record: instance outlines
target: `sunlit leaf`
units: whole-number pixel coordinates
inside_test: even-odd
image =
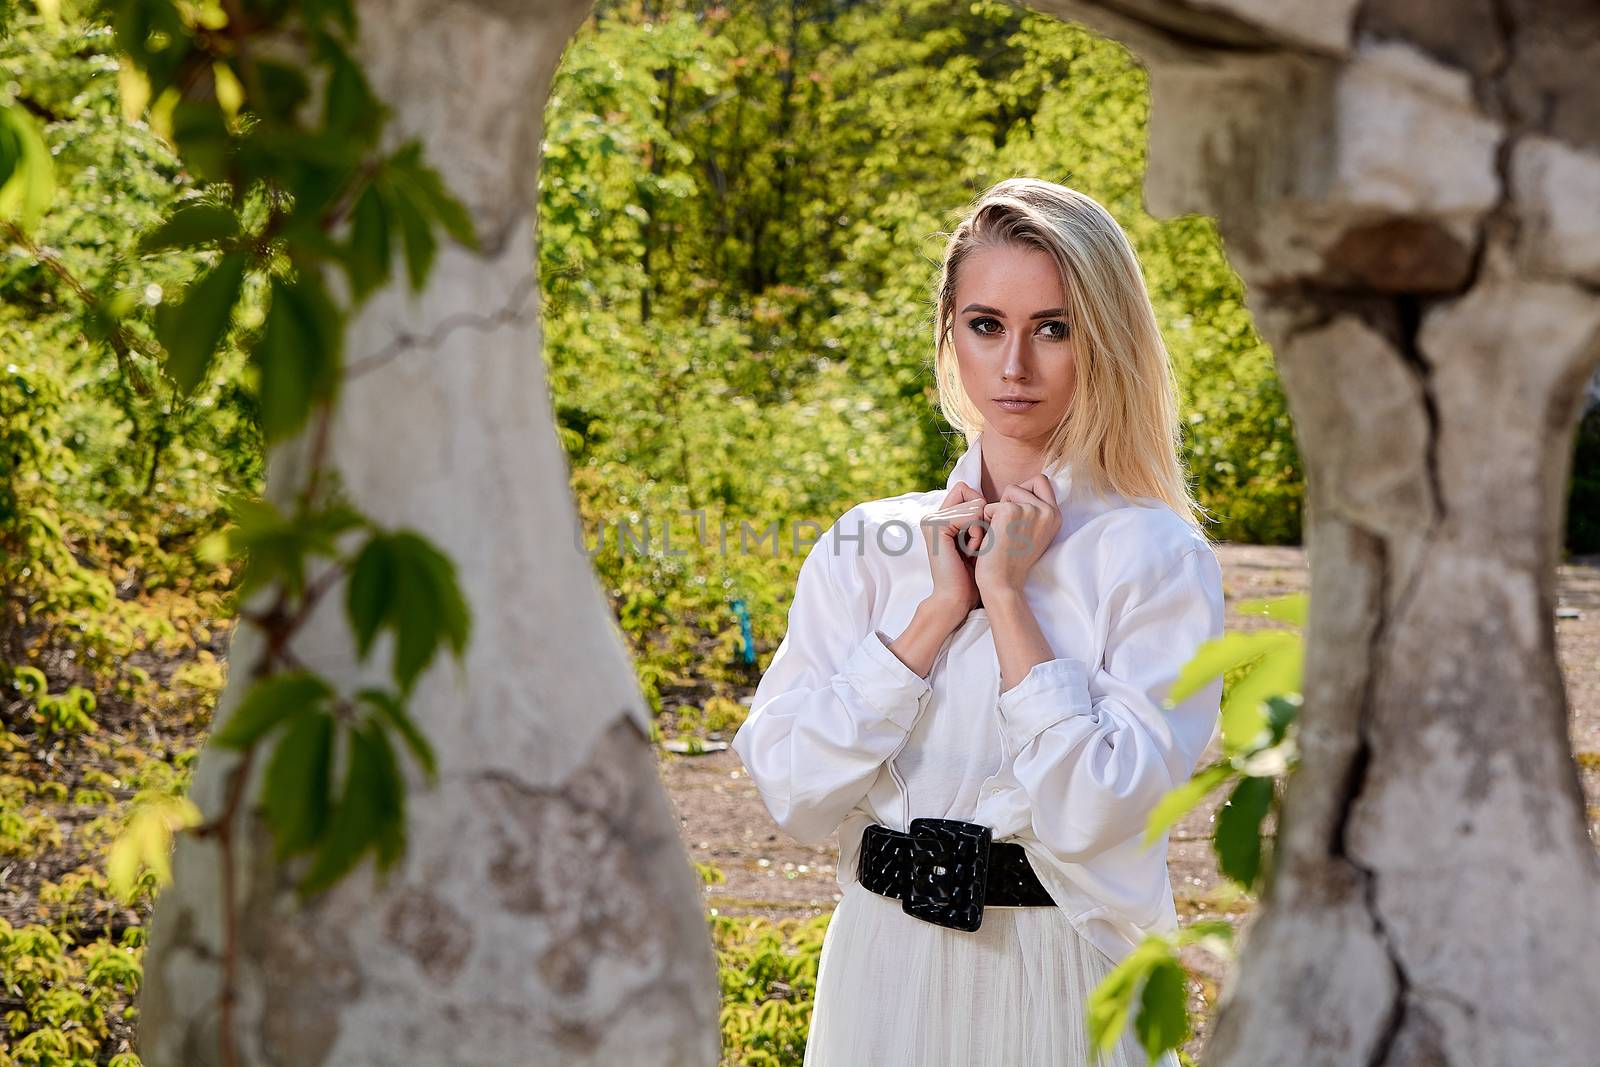
[[[1092,1047],[1107,1053],[1114,1049],[1129,1025],[1139,991],[1149,972],[1171,953],[1170,946],[1160,937],[1152,937],[1140,942],[1091,992],[1088,1002],[1086,1023]]]
[[[1280,630],[1257,630],[1249,632],[1229,632],[1203,643],[1183,666],[1167,697],[1170,702],[1179,703],[1200,690],[1215,678],[1238,666],[1275,649],[1300,643],[1299,634]]]
[[[1307,620],[1309,605],[1309,594],[1303,592],[1272,598],[1254,598],[1238,601],[1235,605],[1235,610],[1242,614],[1261,615],[1279,621],[1303,627]]]
[[[1163,795],[1149,815],[1142,843],[1148,846],[1154,843],[1161,833],[1167,830],[1202,801],[1211,791],[1227,779],[1234,771],[1226,762],[1213,764],[1198,772],[1186,781]]]
[[[1298,639],[1282,644],[1270,651],[1251,671],[1232,686],[1221,710],[1222,751],[1229,754],[1245,751],[1261,743],[1271,730],[1266,702],[1269,697],[1298,692],[1302,683],[1303,647]]]
[[[11,221],[24,230],[32,230],[42,219],[54,196],[55,184],[54,164],[48,147],[33,117],[16,104],[0,105],[0,220]]]
[[[138,878],[143,870],[151,871],[158,886],[170,885],[171,875],[169,856],[173,834],[187,827],[197,825],[203,820],[198,807],[186,797],[161,796],[138,802],[128,819],[125,829],[110,845],[107,855],[107,879],[112,895],[130,903],[136,891]]]

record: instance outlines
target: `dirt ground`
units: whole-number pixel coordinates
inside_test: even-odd
[[[694,860],[716,864],[727,880],[706,888],[707,906],[729,915],[762,915],[770,918],[814,916],[830,912],[841,895],[836,872],[837,843],[812,848],[795,844],[773,823],[736,755],[730,749],[692,756],[661,751],[658,767],[679,819],[681,838]],[[1560,567],[1556,630],[1571,711],[1570,734],[1589,804],[1591,836],[1600,828],[1600,611],[1600,557],[1589,557]],[[1176,826],[1169,837],[1169,867],[1180,917],[1185,922],[1204,917],[1228,917],[1247,929],[1253,900],[1237,896],[1217,873],[1209,838],[1218,800],[1212,799]],[[1241,600],[1306,590],[1309,577],[1303,548],[1219,544],[1231,630],[1251,628],[1258,620],[1239,617],[1234,607]],[[1215,1001],[1228,964],[1197,948],[1185,949],[1184,962],[1193,976],[1191,1006],[1197,1029],[1187,1049],[1196,1055],[1204,1038],[1206,1015]],[[1218,757],[1215,746],[1202,756],[1201,766]]]

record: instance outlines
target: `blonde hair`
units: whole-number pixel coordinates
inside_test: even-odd
[[[975,250],[1004,246],[1043,251],[1057,263],[1066,297],[1066,316],[1077,343],[1077,381],[1073,403],[1047,444],[1045,469],[1063,461],[1071,464],[1074,478],[1103,498],[1108,489],[1129,498],[1155,499],[1167,505],[1204,536],[1205,510],[1192,495],[1182,452],[1182,431],[1169,356],[1162,339],[1135,252],[1117,221],[1096,200],[1065,186],[1035,178],[1015,177],[997,182],[975,199],[948,239],[936,293],[934,366],[940,413],[971,443],[984,427],[983,416],[962,385],[951,336],[954,326],[956,281],[962,264]]]

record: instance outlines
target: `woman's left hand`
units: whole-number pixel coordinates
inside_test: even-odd
[[[984,506],[984,519],[990,530],[985,536],[986,548],[977,555],[974,577],[981,595],[990,600],[1000,593],[1021,592],[1029,572],[1059,531],[1062,522],[1052,483],[1042,472],[1018,485],[1007,486],[998,500]]]

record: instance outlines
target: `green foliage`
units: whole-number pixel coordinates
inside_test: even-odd
[[[803,546],[847,508],[863,499],[938,486],[960,447],[933,413],[931,299],[944,234],[975,191],[1012,173],[1067,181],[1105,203],[1127,229],[1141,256],[1186,403],[1188,458],[1201,499],[1221,520],[1214,534],[1240,540],[1297,541],[1301,476],[1285,401],[1212,222],[1194,217],[1154,220],[1141,207],[1149,96],[1144,71],[1125,50],[1082,29],[1007,3],[895,2],[843,8],[803,3],[780,45],[768,26],[789,11],[603,3],[566,51],[546,113],[538,245],[549,380],[591,559],[633,653],[644,694],[657,714],[734,695],[753,680],[730,600],[746,600],[757,646],[776,646]],[[655,534],[647,550],[619,537],[623,525]],[[741,523],[755,534],[742,549]]]
[[[402,744],[431,777],[436,760],[404,703],[441,646],[463,655],[470,620],[450,563],[413,532],[377,530],[343,504],[318,452],[309,483],[281,510],[259,498],[263,446],[301,431],[338,400],[345,315],[390,278],[400,251],[412,291],[421,289],[442,248],[435,228],[475,250],[472,220],[424,159],[417,141],[380,149],[386,114],[350,56],[356,30],[353,8],[338,4],[175,5],[168,0],[141,0],[105,8],[86,4],[8,12],[0,53],[9,77],[0,91],[0,234],[15,253],[0,262],[0,529],[0,678],[52,745],[90,747],[102,712],[120,720],[141,705],[184,722],[208,712],[224,680],[203,643],[246,596],[271,589],[278,597],[255,622],[268,632],[266,660],[244,667],[268,689],[246,692],[247,713],[222,734],[222,743],[271,746],[262,804],[281,856],[312,850],[305,890],[324,888],[373,848],[384,870],[403,848],[404,789],[394,749]],[[376,625],[395,633],[395,691],[376,685],[347,696],[317,690],[274,655],[353,555],[344,534],[392,545],[399,604],[385,604]],[[64,910],[85,894],[144,904],[164,881],[172,833],[197,824],[199,814],[159,782],[136,793],[124,818],[99,817],[81,826],[73,845],[106,849],[107,875],[73,876],[48,891]],[[32,848],[51,823],[6,804],[0,820],[19,848]],[[28,1038],[62,1063],[105,1058],[99,1045],[57,1049],[50,1029],[27,1022]],[[164,690],[136,659],[145,652],[195,657]],[[260,44],[276,34],[296,34],[311,62],[293,65]],[[82,804],[116,804],[121,785],[73,789]],[[68,783],[48,781],[28,803],[66,804]],[[317,72],[327,73],[320,114],[302,107]],[[351,305],[335,304],[327,279],[343,271]],[[281,669],[300,687],[269,688]]]
[[[1300,633],[1276,629],[1230,632],[1203,644],[1181,670],[1166,699],[1171,703],[1181,702],[1221,675],[1226,679],[1221,724],[1223,756],[1165,794],[1152,811],[1142,839],[1149,846],[1219,788],[1230,790],[1215,821],[1212,840],[1220,872],[1247,891],[1256,892],[1268,876],[1270,854],[1264,842],[1263,824],[1277,805],[1277,781],[1291,772],[1297,762],[1297,742],[1291,731],[1300,702],[1303,643]],[[1199,940],[1224,956],[1223,942],[1231,942],[1232,927],[1222,920],[1192,923],[1170,938],[1151,934],[1098,986],[1091,998],[1090,1021],[1093,1041],[1104,1050],[1112,1049],[1130,1019],[1152,1063],[1162,1052],[1179,1047],[1189,1036],[1184,971],[1176,953],[1184,944]],[[1303,628],[1309,608],[1307,595],[1241,601],[1237,610]]]
[[[143,975],[133,946],[96,942],[78,948],[39,924],[14,925],[0,917],[0,979],[12,1004],[3,1017],[8,1038],[0,1048],[0,1064],[18,1067],[83,1067],[94,1064],[109,1030],[109,1017],[121,1002],[136,994]],[[122,1063],[137,1065],[137,1060],[123,1057]]]
[[[1290,730],[1298,712],[1304,651],[1300,632],[1266,628],[1243,632],[1231,632],[1202,645],[1182,669],[1168,696],[1168,701],[1182,701],[1221,674],[1244,667],[1226,686],[1221,718],[1222,759],[1196,771],[1190,779],[1167,793],[1151,812],[1142,840],[1150,845],[1214,791],[1225,786],[1231,787],[1213,834],[1221,872],[1253,892],[1265,877],[1261,825],[1275,805],[1274,781],[1290,772],[1297,763],[1297,743]],[[1237,605],[1238,611],[1304,627],[1309,603],[1305,593],[1266,600],[1248,600]]]
[[[1223,958],[1231,958],[1233,927],[1225,921],[1213,920],[1191,923],[1170,936],[1151,934],[1132,950],[1091,993],[1088,1003],[1087,1022],[1091,1047],[1108,1053],[1118,1045],[1130,1022],[1152,1065],[1164,1051],[1180,1047],[1191,1035],[1187,1009],[1186,974],[1178,953],[1186,945],[1199,944]]]
[[[346,607],[362,659],[367,656],[378,633],[386,628],[395,634],[395,673],[403,692],[409,692],[416,679],[444,641],[458,657],[464,652],[470,628],[467,606],[457,586],[454,565],[418,535],[403,531],[392,534],[372,536],[356,557],[347,588]]]
[[[306,520],[286,520],[264,502],[252,501],[213,552],[231,555],[247,552],[287,579],[290,587],[304,589],[307,555],[323,552],[335,557],[331,573],[350,573],[345,606],[361,659],[367,659],[379,630],[391,629],[396,637],[392,667],[396,690],[368,686],[342,698],[325,679],[302,669],[284,669],[256,681],[211,738],[217,746],[248,751],[276,734],[267,767],[262,803],[278,859],[313,853],[298,888],[306,898],[331,886],[372,850],[380,875],[390,870],[404,849],[405,789],[395,750],[398,740],[431,780],[438,773],[434,753],[411,716],[406,703],[416,679],[446,642],[457,659],[464,654],[471,621],[450,561],[412,531],[380,531],[338,504]],[[367,537],[350,556],[340,556],[335,536],[360,524]],[[343,782],[336,789],[338,753],[344,752]]]
[[[825,915],[810,919],[744,919],[715,915],[709,918],[718,955],[722,999],[721,1022],[724,1064],[748,1067],[797,1067],[802,1061],[810,1023],[821,945],[829,917]]]
[[[182,794],[193,750],[138,751],[173,728],[202,732],[225,680],[219,644],[246,595],[278,587],[290,615],[347,570],[346,612],[364,658],[387,647],[393,684],[285,703],[255,735],[265,772],[261,801],[281,858],[301,855],[324,881],[368,852],[392,858],[403,813],[397,749],[434,775],[434,755],[406,710],[406,695],[441,648],[462,654],[470,623],[449,565],[411,533],[377,529],[323,496],[269,505],[261,499],[264,447],[302,430],[340,396],[344,307],[332,298],[338,274],[356,303],[393,277],[398,256],[414,292],[449,239],[476,248],[471,222],[411,142],[384,149],[384,108],[352,58],[355,14],[347,3],[245,5],[266,31],[286,27],[308,46],[306,70],[230,43],[224,7],[143,0],[108,7],[107,23],[19,4],[0,16],[0,237],[0,508],[0,665],[8,710],[0,756],[61,755],[137,737],[119,776],[0,786],[0,853],[57,853],[77,838],[48,805],[116,797],[115,809],[80,827],[93,862],[49,887],[58,922],[116,883],[147,906],[171,832],[191,823],[163,798]],[[604,3],[567,51],[546,116],[538,249],[548,375],[588,546],[606,538],[593,559],[654,711],[683,731],[731,732],[753,677],[729,600],[746,601],[759,647],[777,644],[805,540],[858,500],[935,486],[958,447],[931,412],[929,290],[952,213],[986,183],[1017,172],[1064,180],[1106,203],[1134,238],[1179,376],[1192,475],[1224,538],[1275,543],[1299,540],[1301,474],[1281,390],[1210,219],[1150,219],[1140,204],[1148,103],[1144,72],[1121,47],[1036,12],[1000,2],[774,6],[764,1],[737,8]],[[1229,761],[1196,774],[1192,802],[1232,782],[1217,844],[1230,878],[1259,880],[1263,785],[1291,761],[1292,702],[1250,695],[1285,686],[1294,646],[1279,636],[1230,661]],[[802,958],[818,944],[821,922],[808,931],[719,934],[741,980],[724,1028],[755,1062],[798,1062],[808,1003]],[[1597,511],[1581,437],[1569,521],[1574,545]],[[39,1012],[26,1008],[36,1062],[71,1062]],[[650,525],[655,552],[616,548],[619,521]],[[314,80],[326,87],[320,110],[299,107]]]

